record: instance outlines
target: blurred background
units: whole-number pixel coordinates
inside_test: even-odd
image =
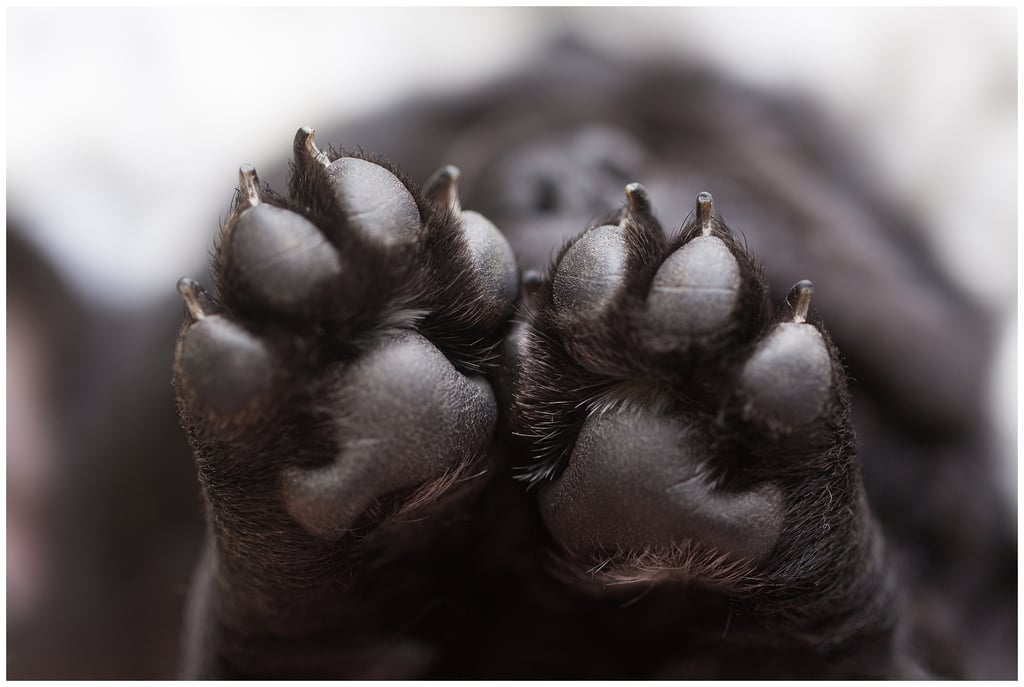
[[[461,94],[532,61],[553,39],[567,34],[614,55],[657,56],[710,65],[766,91],[809,93],[863,151],[884,184],[919,217],[942,267],[1000,323],[999,353],[990,382],[989,406],[1003,446],[1006,491],[1016,503],[1017,119],[1017,15],[1015,9],[593,9],[93,9],[7,10],[7,666],[10,677],[170,677],[177,657],[177,627],[202,522],[198,489],[184,441],[176,427],[169,382],[172,338],[182,313],[173,289],[179,276],[205,277],[207,256],[234,191],[238,164],[249,161],[260,170],[281,168],[298,125],[327,126],[401,106],[410,96]]]

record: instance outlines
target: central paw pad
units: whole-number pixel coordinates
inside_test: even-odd
[[[701,468],[712,456],[707,452],[708,438],[678,422],[641,409],[633,411],[612,411],[592,416],[583,423],[571,459],[560,479],[541,490],[541,511],[552,533],[562,543],[576,550],[607,551],[636,549],[638,545],[661,549],[697,541],[740,559],[760,561],[771,551],[782,525],[782,499],[778,487],[766,482],[751,490],[734,493],[710,489]]]

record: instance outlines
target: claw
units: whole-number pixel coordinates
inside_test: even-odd
[[[793,311],[792,321],[795,323],[802,323],[806,322],[808,312],[812,294],[814,290],[813,285],[809,280],[802,280],[792,287],[787,297],[786,302],[792,307]]]
[[[212,308],[212,302],[209,296],[203,287],[197,282],[188,278],[181,278],[177,284],[177,290],[183,299],[191,317],[196,321],[202,320]]]
[[[697,216],[700,222],[703,236],[711,236],[713,227],[713,213],[714,207],[712,195],[706,191],[701,193],[697,196],[696,203],[696,208]]]
[[[250,208],[260,203],[259,188],[259,179],[255,169],[251,164],[243,164],[239,169],[239,189],[243,198]]]
[[[630,213],[634,215],[652,215],[652,205],[646,189],[640,183],[629,183],[625,188],[625,192],[627,203],[627,208]]]
[[[330,161],[326,153],[318,149],[314,141],[315,129],[308,127],[301,127],[297,132],[294,139],[293,152],[296,160],[304,163],[315,162],[326,167],[330,165]]]
[[[452,165],[447,165],[436,171],[423,186],[423,192],[426,197],[437,206],[446,208],[457,214],[461,209],[458,193],[458,181],[460,177],[460,170]]]

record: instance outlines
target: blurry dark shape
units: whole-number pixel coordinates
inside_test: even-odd
[[[53,536],[57,480],[60,473],[56,458],[61,444],[54,419],[63,400],[68,377],[74,373],[74,334],[82,316],[81,309],[55,272],[27,242],[9,217],[7,240],[8,293],[7,302],[7,369],[8,373],[7,436],[7,597],[9,631],[14,639],[31,624],[53,583]]]
[[[180,300],[171,295],[160,305],[144,312],[108,312],[89,308],[77,299],[25,236],[32,229],[8,218],[8,340],[27,335],[40,344],[36,348],[8,347],[8,372],[22,369],[30,352],[40,362],[43,400],[31,421],[12,422],[12,413],[28,414],[20,388],[8,383],[8,524],[17,520],[26,478],[19,471],[22,457],[11,453],[47,441],[53,448],[46,467],[46,527],[30,533],[42,537],[45,569],[39,570],[38,602],[15,618],[11,595],[20,592],[9,585],[7,668],[12,679],[151,678],[172,676],[177,659],[181,610],[201,530],[201,512],[189,453],[176,422],[169,378],[170,352],[181,316]],[[8,538],[9,579],[20,554]]]

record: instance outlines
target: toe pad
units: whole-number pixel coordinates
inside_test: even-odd
[[[229,251],[230,269],[240,276],[239,286],[262,303],[281,311],[303,308],[337,279],[341,271],[338,255],[316,226],[299,214],[263,203],[242,212],[231,234]]]
[[[191,326],[186,333],[179,349],[178,365],[184,390],[195,399],[199,406],[216,416],[224,417],[240,415],[266,398],[271,388],[272,376],[272,361],[269,352],[261,341],[224,317],[215,315],[205,317]]]
[[[832,370],[829,351],[821,335],[816,328],[808,324],[782,323],[763,340],[743,368],[741,379],[741,387],[748,400],[747,414],[776,427],[794,427],[806,424],[819,416],[825,406],[830,394]]]
[[[344,157],[332,162],[326,171],[332,182],[337,202],[348,220],[349,229],[357,231],[366,238],[375,240],[385,246],[404,243],[414,239],[420,228],[420,214],[414,199],[406,187],[397,177],[382,166],[358,158]]]
[[[711,334],[727,325],[735,309],[740,287],[739,265],[722,240],[712,236],[701,236],[694,239],[668,257],[656,274],[648,298],[648,315],[655,329],[672,336],[689,337]]]
[[[603,225],[590,230],[570,247],[560,261],[553,280],[553,300],[558,311],[566,315],[595,316],[610,302],[625,284],[626,245],[620,228],[612,225]]]

